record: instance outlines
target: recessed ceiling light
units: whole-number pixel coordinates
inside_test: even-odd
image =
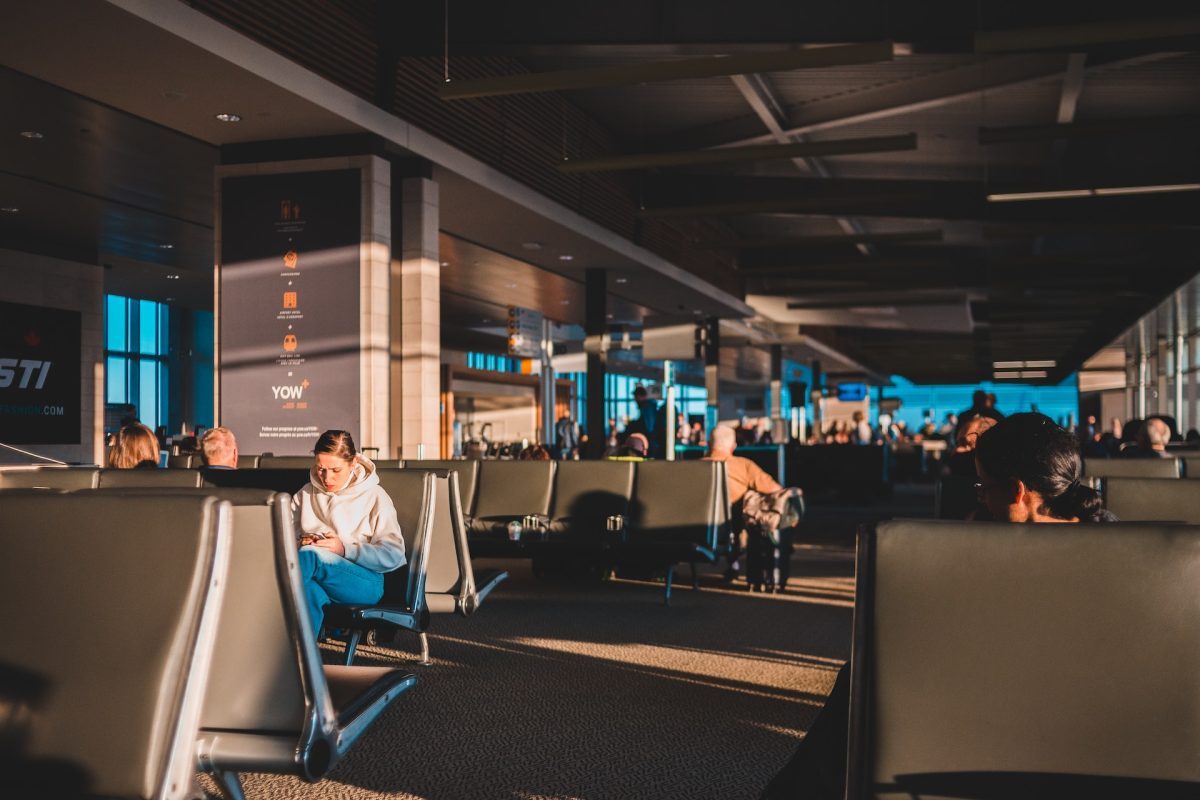
[[[13,214],[18,213],[20,209],[17,207],[0,207],[0,213]]]
[[[510,282],[506,284],[507,288],[512,289],[513,289],[517,288],[518,284],[514,282]]]
[[[176,280],[180,279],[180,275],[176,273],[171,273],[164,276],[169,280]]]
[[[625,277],[619,277],[614,280],[618,284],[624,284],[628,283],[629,279]]]
[[[217,120],[228,123],[235,123],[241,121],[241,116],[235,113],[219,113],[214,116]]]
[[[570,304],[570,300],[567,300],[565,299],[559,302],[563,305],[568,305]]]
[[[522,248],[527,250],[536,251],[541,250],[543,246],[542,243],[535,241],[526,241],[521,244]]]
[[[569,254],[563,254],[557,257],[561,261],[572,261],[574,257]]]
[[[158,249],[168,250],[173,249],[174,245],[170,243],[162,243],[158,245]]]
[[[440,264],[441,267],[448,267],[451,263],[447,261],[441,261]]]
[[[34,130],[26,130],[19,133],[21,137],[31,140],[40,140],[44,138],[43,134]]]
[[[166,299],[165,297],[165,302],[174,302],[176,298],[172,297],[167,297]]]

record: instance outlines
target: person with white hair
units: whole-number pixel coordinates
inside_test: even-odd
[[[750,588],[770,591],[783,590],[789,571],[788,556],[791,551],[790,541],[781,532],[794,526],[802,513],[799,509],[799,489],[786,489],[753,461],[733,454],[736,444],[736,434],[732,427],[719,425],[713,429],[709,438],[710,451],[705,460],[724,462],[729,499],[734,515],[734,529],[738,534],[730,541],[729,566],[725,574],[726,580],[734,580],[741,569],[740,557],[746,555],[745,574]]]
[[[203,467],[209,469],[236,469],[239,455],[237,443],[233,433],[226,427],[214,427],[205,432],[199,443],[201,458]]]

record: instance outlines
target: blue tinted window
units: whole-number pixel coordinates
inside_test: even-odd
[[[106,314],[107,320],[106,349],[122,351],[127,350],[127,317],[126,308],[127,302],[124,298],[112,295],[108,295],[106,299]]]
[[[160,354],[159,345],[157,303],[143,300],[138,303],[139,330],[138,345],[138,352],[149,355],[155,355]]]
[[[106,373],[106,382],[107,386],[106,399],[107,403],[125,403],[127,399],[127,379],[126,370],[127,360],[119,357],[108,356],[107,360]]]
[[[141,360],[139,364],[139,386],[137,410],[139,420],[153,430],[158,424],[158,363],[152,360]]]

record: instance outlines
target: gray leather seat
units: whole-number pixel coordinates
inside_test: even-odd
[[[548,517],[553,490],[556,461],[485,461],[480,464],[479,482],[470,531],[477,534],[492,534],[503,536],[505,527],[509,521],[531,515]]]
[[[1183,463],[1184,476],[1191,479],[1200,479],[1200,456],[1189,455],[1180,457],[1180,459]]]
[[[239,454],[237,464],[237,469],[253,469],[258,468],[262,456],[257,454]]]
[[[288,456],[261,455],[256,468],[269,469],[311,469],[314,464],[314,455]]]
[[[430,470],[439,480],[439,489],[444,479],[446,491],[437,492],[428,550],[425,583],[425,605],[431,613],[456,613],[467,617],[475,612],[494,588],[508,577],[508,572],[495,569],[474,571],[468,544],[466,525],[459,493],[459,473],[451,470]],[[401,504],[411,502],[391,471],[381,471],[380,476],[381,485],[388,492],[399,510]],[[403,472],[419,472],[410,467]]]
[[[398,469],[403,468],[404,464],[403,460],[399,459],[380,459],[373,462],[378,469]]]
[[[202,460],[200,456],[190,453],[184,453],[177,455],[169,455],[167,458],[167,468],[174,469],[189,469],[201,466]]]
[[[1200,797],[1200,617],[1200,527],[1118,523],[1045,526],[896,520],[860,535],[852,676],[851,738],[848,797]]]
[[[480,460],[444,460],[426,459],[424,460],[408,460],[403,463],[403,468],[410,469],[430,469],[435,470],[444,469],[453,471],[458,475],[458,479],[463,513],[469,520],[474,514],[474,505],[480,465]]]
[[[194,797],[195,742],[230,562],[230,507],[208,496],[126,497],[41,494],[5,497],[0,522],[0,608],[22,612],[5,614],[5,634],[0,640],[0,707],[4,707],[4,745],[24,748],[5,753],[4,794],[25,797],[108,796],[147,798]],[[69,647],[62,640],[62,631],[71,630]]]
[[[95,488],[99,469],[94,467],[43,467],[27,469],[0,470],[0,489],[33,488],[46,488],[68,491]]]
[[[340,628],[351,631],[345,654],[345,664],[352,664],[356,649],[364,632],[383,622],[420,634],[421,664],[429,664],[428,638],[425,632],[429,623],[429,612],[425,604],[426,569],[429,557],[429,543],[440,495],[449,493],[449,479],[430,472],[397,470],[387,470],[385,486],[381,471],[381,485],[393,500],[405,546],[407,562],[404,566],[384,575],[384,593],[379,602],[371,604],[333,604],[326,606],[325,630]]]
[[[1179,478],[1181,474],[1181,462],[1174,458],[1130,458],[1096,459],[1085,460],[1084,475],[1089,478],[1108,478],[1112,477],[1129,478]]]
[[[198,488],[203,484],[200,472],[196,470],[174,469],[114,469],[106,468],[99,471],[96,488]]]
[[[674,568],[678,562],[711,562],[716,559],[718,544],[728,540],[730,526],[728,496],[723,462],[701,460],[680,462],[650,461],[637,463],[628,542],[614,549],[615,559],[621,562],[638,562],[666,568],[665,603],[669,605]]]
[[[1102,488],[1105,507],[1124,522],[1169,521],[1200,524],[1200,486],[1188,480],[1125,478],[1109,478],[1102,481]]]
[[[241,797],[238,771],[293,774],[311,782],[320,779],[399,695],[414,685],[417,677],[392,668],[323,665],[305,605],[289,496],[252,490],[203,489],[236,503],[233,508],[233,556],[209,689],[205,699],[197,746],[198,768],[210,772],[231,797]]]
[[[633,488],[635,469],[632,461],[563,461],[558,463],[555,475],[553,500],[549,514],[552,535],[593,536],[606,530],[606,519],[611,516],[628,517]]]

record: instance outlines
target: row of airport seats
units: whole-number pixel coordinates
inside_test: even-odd
[[[313,456],[277,456],[269,454],[238,454],[238,469],[310,469],[315,461]],[[194,469],[201,467],[203,463],[200,455],[194,452],[167,456],[167,468]],[[403,467],[403,459],[380,459],[373,461],[379,469]]]
[[[197,770],[207,772],[229,798],[242,798],[239,772],[280,773],[316,782],[336,764],[389,705],[416,683],[416,677],[396,668],[323,665],[304,602],[288,496],[253,490],[169,489],[134,488],[61,492],[16,489],[5,491],[0,519],[0,607],[10,611],[0,646],[0,707],[4,708],[2,795],[13,797],[127,797],[172,799],[199,796],[193,779]]]
[[[1200,526],[1120,523],[1052,526],[905,520],[860,530],[850,688],[848,798],[900,797],[1017,798],[1200,798],[1200,574]]]
[[[381,486],[392,497],[406,542],[409,565],[384,576],[384,597],[374,606],[333,607],[327,611],[326,629],[343,628],[350,632],[344,663],[351,664],[362,635],[386,622],[419,635],[422,663],[429,663],[428,630],[431,613],[455,613],[468,617],[476,612],[493,589],[508,577],[506,570],[475,570],[472,565],[456,472],[413,468],[379,470]],[[38,468],[0,471],[0,489],[108,490],[176,492],[215,491],[286,492],[289,496],[307,481],[307,471],[292,469],[233,470],[200,472],[195,470],[118,470],[87,468]]]

